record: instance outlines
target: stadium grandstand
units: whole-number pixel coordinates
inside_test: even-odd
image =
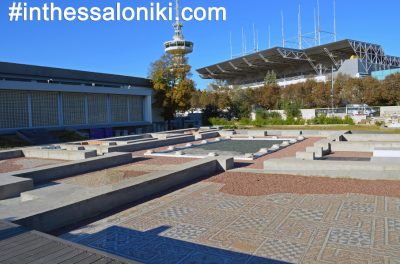
[[[362,77],[371,75],[372,72],[400,68],[400,57],[386,55],[381,45],[365,42],[346,39],[304,49],[297,49],[281,47],[276,47],[264,50],[198,69],[197,70],[201,78],[225,81],[230,85],[238,85],[244,87],[258,87],[263,85],[265,76],[268,71],[274,71],[277,76],[279,85],[284,86],[304,82],[309,79],[313,79],[319,82],[323,82],[329,80],[339,74],[348,75],[352,77]]]

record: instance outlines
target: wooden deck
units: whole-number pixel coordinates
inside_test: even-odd
[[[0,221],[0,263],[6,263],[23,264],[28,263],[33,264],[46,263],[57,264],[55,263],[70,264],[74,263],[85,264],[93,263],[100,264],[134,263],[139,263],[90,248],[54,237],[40,232],[30,230],[26,228],[4,221]]]

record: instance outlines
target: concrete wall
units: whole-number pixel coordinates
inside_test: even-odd
[[[114,186],[112,190],[107,191],[102,194],[76,202],[29,216],[23,217],[14,222],[44,232],[49,232],[75,223],[119,207],[170,189],[174,187],[197,179],[198,178],[208,176],[220,170],[220,166],[215,158],[206,158],[208,159],[197,160],[183,165],[180,169],[173,171],[162,171],[142,176],[130,184],[126,182],[118,186]]]
[[[300,109],[301,113],[303,119],[307,120],[314,119],[316,116],[316,109]]]
[[[29,148],[27,149],[23,149],[24,156],[30,158],[56,159],[63,160],[84,160],[90,158],[96,157],[98,153],[94,150],[69,150],[51,149]]]
[[[0,190],[0,200],[6,199],[17,196],[21,193],[27,191],[32,190],[33,188],[33,180],[31,179],[27,179],[13,176],[9,174],[0,174],[1,179]]]
[[[103,169],[115,166],[129,163],[133,161],[132,155],[129,153],[110,153],[110,154],[103,156],[92,158],[87,159],[82,161],[76,161],[53,165],[45,166],[37,168],[19,171],[12,174],[17,177],[28,178],[32,178],[35,184],[47,182],[63,178]]]
[[[371,141],[390,142],[400,142],[400,134],[347,134],[345,135],[344,136],[345,140],[350,141],[367,142]]]
[[[373,152],[375,148],[400,148],[400,142],[353,142],[350,141],[346,142],[331,142],[331,148],[333,152],[338,151],[342,151],[361,152]]]
[[[157,140],[145,142],[140,142],[126,145],[122,146],[108,147],[101,147],[101,148],[104,153],[111,152],[131,152],[148,149],[161,147],[166,146],[173,145],[190,142],[195,140],[195,138],[192,134],[187,136],[183,136],[173,137],[161,140]]]
[[[400,106],[387,106],[385,107],[381,107],[380,110],[380,116],[386,118],[390,118],[394,115],[400,116]]]
[[[302,135],[306,137],[329,137],[338,134],[342,134],[349,133],[349,131],[337,131],[331,130],[333,131],[327,130],[268,130],[268,135],[272,136],[277,135],[275,136],[292,137],[296,137]]]
[[[24,156],[22,150],[7,150],[3,151],[0,151],[0,160],[10,159],[15,158],[23,157]]]
[[[363,161],[343,161],[321,160],[311,160],[289,159],[272,159],[264,162],[264,168],[263,173],[270,173],[285,174],[307,176],[312,176],[342,178],[348,178],[372,180],[400,180],[399,170],[400,172],[400,163],[394,163],[373,162]]]

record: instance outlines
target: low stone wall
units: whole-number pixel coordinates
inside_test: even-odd
[[[196,132],[194,135],[196,140],[201,140],[219,137],[220,135],[219,131],[215,130],[210,130],[212,131],[200,132]]]
[[[296,137],[301,135],[307,137],[330,137],[335,135],[338,134],[342,135],[343,134],[349,133],[351,132],[346,130],[340,131],[320,130],[268,130],[267,132],[269,136],[273,136],[292,137]]]
[[[50,159],[69,160],[84,160],[90,158],[96,157],[97,155],[97,151],[93,150],[74,150],[52,149],[48,149],[32,148],[28,148],[22,150],[25,157],[34,158]]]
[[[0,200],[11,198],[17,196],[21,193],[27,191],[32,190],[34,186],[33,184],[33,180],[32,179],[28,179],[17,177],[7,174],[0,174],[1,179],[0,190]]]
[[[71,176],[85,173],[93,171],[100,170],[119,165],[127,164],[133,161],[132,155],[129,153],[110,153],[110,154],[103,156],[91,158],[81,161],[76,161],[53,165],[45,166],[37,168],[19,171],[13,174],[13,176],[33,179],[35,184],[47,182]]]
[[[10,173],[0,174],[1,179],[0,186],[0,200],[19,196],[23,192],[24,192],[34,189],[34,184],[43,183],[67,177],[116,166],[126,164],[133,161],[132,155],[129,153],[112,153],[99,157],[91,158],[81,161],[75,161],[52,165],[44,166],[37,168],[28,169]]]
[[[24,156],[22,150],[18,149],[19,150],[8,150],[0,151],[0,160],[10,159],[15,158],[23,157]]]
[[[368,152],[373,152],[375,148],[400,148],[400,142],[370,142],[366,141],[364,142],[349,141],[345,142],[331,142],[331,149],[333,152],[338,151],[349,151]]]
[[[371,141],[390,142],[400,142],[400,134],[347,134],[345,135],[344,136],[345,140],[350,141],[367,142]]]
[[[263,137],[268,135],[268,132],[265,130],[236,130],[236,132],[238,135],[242,135],[258,137]]]
[[[141,150],[161,147],[179,144],[190,142],[195,140],[195,138],[192,134],[187,136],[183,136],[173,137],[161,140],[157,140],[144,142],[139,142],[131,144],[121,146],[105,147],[101,147],[103,152],[105,153],[110,152],[132,152]]]
[[[105,188],[103,193],[82,200],[64,204],[56,208],[49,208],[45,211],[18,218],[15,222],[19,224],[45,232],[49,232],[95,216],[105,212],[136,201],[159,193],[170,189],[174,187],[197,179],[198,178],[208,176],[213,174],[221,169],[217,159],[213,158],[198,160],[184,164],[177,170],[171,171],[161,171],[138,177],[134,179],[123,182],[110,188]]]
[[[340,178],[342,177],[359,179],[380,180],[384,179],[389,180],[399,180],[400,176],[398,172],[400,171],[400,164],[392,163],[367,162],[365,161],[342,161],[320,160],[281,159],[272,159],[264,162],[264,172],[269,173],[287,174],[307,176],[319,176],[336,177]]]

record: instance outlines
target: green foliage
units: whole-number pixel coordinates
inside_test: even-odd
[[[354,125],[354,123],[353,119],[349,116],[345,116],[344,118],[336,117],[337,116],[329,117],[325,114],[321,114],[314,118],[315,119],[308,120],[307,124],[318,125],[328,125],[339,124]]]
[[[221,118],[213,117],[209,119],[209,122],[214,126],[235,126],[235,122],[230,120],[228,120],[224,118]]]
[[[301,118],[287,118],[285,121],[282,117],[278,112],[271,112],[260,110],[258,110],[256,114],[256,119],[253,121],[248,118],[242,118],[238,121],[230,121],[226,119],[222,118],[211,118],[210,121],[211,124],[218,126],[232,127],[237,125],[261,127],[275,125],[304,125],[306,121]]]
[[[252,120],[250,118],[244,117],[239,120],[239,124],[243,126],[248,126],[252,125]]]
[[[276,86],[277,84],[277,76],[275,72],[276,71],[271,70],[271,72],[269,69],[266,75],[264,80],[264,84],[267,86]]]
[[[301,114],[302,103],[296,100],[290,100],[292,101],[285,100],[281,100],[278,104],[280,109],[285,111],[285,114],[288,119],[291,118],[300,118],[302,117]]]
[[[154,98],[154,105],[159,108],[163,109],[163,118],[168,121],[173,119],[177,111],[185,111],[190,109],[191,105],[191,99],[192,95],[195,90],[193,80],[189,79],[191,67],[187,63],[185,58],[185,65],[178,68],[173,68],[173,58],[171,55],[165,54],[158,60],[151,65],[149,76],[152,81],[153,87],[155,91]]]

